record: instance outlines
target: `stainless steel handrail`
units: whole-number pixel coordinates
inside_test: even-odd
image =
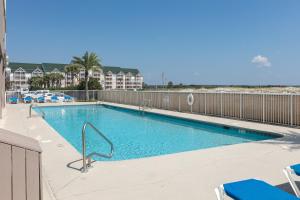
[[[94,155],[107,158],[111,158],[113,156],[114,150],[114,146],[112,142],[101,132],[92,124],[89,122],[85,122],[82,128],[82,153],[83,159],[82,157],[83,163],[82,173],[83,172],[87,172],[88,168],[91,167],[91,157]],[[88,155],[86,155],[86,127],[89,126],[99,134],[110,146],[110,153],[108,154],[96,153],[98,152],[93,152]],[[88,164],[87,165],[86,160],[88,160]]]
[[[151,100],[149,99],[144,99],[146,100],[142,100],[139,105],[139,110],[143,115],[144,113],[146,108],[148,108],[152,109],[152,107],[150,105]]]
[[[32,113],[32,108],[35,107],[39,109],[42,114],[42,118],[45,118],[45,113],[40,107],[35,104],[30,104],[29,111],[29,116],[31,119]]]

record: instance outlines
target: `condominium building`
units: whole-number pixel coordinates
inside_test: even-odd
[[[65,68],[68,64],[46,63],[24,63],[10,62],[6,70],[7,76],[9,79],[11,89],[16,90],[23,88],[29,88],[29,80],[33,77],[44,76],[45,74],[56,73],[62,74],[63,78],[60,83],[60,87],[65,87],[69,86],[74,83],[75,85],[79,83],[79,81],[84,79],[85,75],[84,69],[77,74],[76,80],[72,80],[73,76],[69,73],[65,73]],[[143,77],[138,69],[115,67],[107,66],[103,66],[97,70],[89,71],[89,76],[98,79],[99,82],[105,90],[113,90],[111,89],[123,90],[142,89],[143,83]]]
[[[0,3],[0,118],[2,118],[2,110],[5,105],[5,75],[6,57],[6,2],[5,0],[1,0]]]

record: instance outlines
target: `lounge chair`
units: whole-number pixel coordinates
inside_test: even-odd
[[[263,181],[254,179],[247,179],[249,180],[244,180],[225,184],[215,189],[216,194],[218,200],[224,200],[225,196],[225,195],[235,200],[300,200],[300,199],[293,195],[282,190]]]
[[[51,102],[54,103],[58,102],[59,100],[57,96],[51,96]]]
[[[293,165],[286,167],[283,171],[287,178],[296,195],[300,198],[300,193],[299,189],[296,184],[295,180],[294,180],[292,175],[300,176],[300,164],[296,164],[294,165]]]
[[[45,103],[45,98],[42,96],[39,97],[35,100],[39,103]]]
[[[32,97],[28,96],[27,96],[23,98],[24,103],[31,103],[32,101]]]
[[[9,103],[13,104],[17,104],[18,102],[18,97],[12,96],[14,97],[10,97],[9,99]]]
[[[67,102],[72,102],[73,101],[73,97],[69,96],[70,95],[65,95],[64,97],[64,101]]]

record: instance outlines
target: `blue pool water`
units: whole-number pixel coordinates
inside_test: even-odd
[[[59,133],[80,152],[82,151],[81,136],[81,130],[84,122],[89,121],[110,139],[114,143],[115,151],[113,158],[109,159],[105,158],[93,158],[97,160],[123,160],[161,155],[214,147],[269,139],[279,136],[277,136],[245,130],[220,126],[212,124],[188,120],[156,114],[146,113],[143,115],[137,111],[108,106],[90,105],[82,106],[66,106],[44,107],[42,109],[45,113],[45,120]],[[110,148],[108,144],[104,142],[102,138],[95,133],[92,129],[87,128],[87,152],[96,152],[109,153]],[[39,113],[39,108],[35,110]]]

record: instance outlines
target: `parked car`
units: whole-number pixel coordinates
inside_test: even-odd
[[[55,95],[52,93],[46,93],[44,96],[46,102],[51,102],[51,97]]]
[[[57,96],[59,102],[61,102],[65,101],[65,95],[62,93],[54,93],[55,96]]]
[[[29,92],[29,89],[27,88],[21,88],[20,91],[21,95],[23,95]]]
[[[44,96],[45,95],[41,92],[36,91],[35,93],[30,96],[35,100],[40,97]]]
[[[35,91],[27,91],[27,92],[22,94],[22,96],[23,98],[27,96],[33,97],[31,96],[34,95]]]

